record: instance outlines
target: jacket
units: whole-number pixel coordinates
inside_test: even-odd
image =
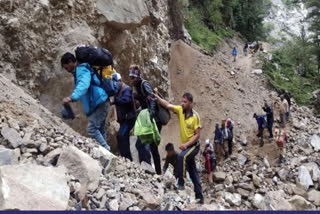
[[[286,99],[284,99],[284,100],[280,102],[280,114],[286,114],[288,111],[289,107],[288,103]]]
[[[123,83],[120,89],[119,90],[118,94],[114,96],[114,103],[116,106],[118,122],[121,123],[127,120],[136,119],[136,114],[133,101],[133,97],[131,88],[127,85]]]
[[[155,118],[156,122],[160,121],[158,120],[160,119],[156,118],[156,114],[158,107],[156,101],[156,99],[153,94],[153,89],[149,82],[145,82],[147,81],[140,80],[136,87],[135,85],[137,93],[135,96],[135,100],[136,98],[140,103],[142,109],[147,109],[148,107],[150,114],[150,116]]]
[[[258,129],[260,129],[258,130],[263,129],[264,120],[263,116],[264,117],[263,115],[259,115],[256,117],[257,125],[258,123]]]
[[[263,109],[266,113],[267,118],[267,122],[269,123],[274,121],[273,111],[271,106],[269,104],[267,107],[263,107]]]
[[[223,140],[222,136],[222,132],[221,129],[216,129],[215,131],[214,142],[217,144],[222,144],[222,138]]]
[[[178,177],[178,169],[177,165],[178,153],[176,152],[174,152],[174,155],[170,157],[166,156],[165,162],[163,170],[165,172],[167,169],[170,163],[174,168],[174,176],[177,177]]]
[[[232,138],[232,134],[229,128],[225,127],[224,129],[222,128],[221,128],[223,139],[224,140],[228,140]]]
[[[100,81],[98,77],[94,74],[92,70],[89,70],[89,64],[85,63],[78,65],[73,73],[75,82],[75,88],[71,95],[71,99],[75,102],[80,100],[83,106],[83,108],[87,116],[88,116],[95,110],[98,105],[104,102],[108,99],[108,95],[106,93],[103,89],[99,87],[100,83]]]
[[[233,57],[234,56],[237,56],[237,50],[234,48],[232,52]]]

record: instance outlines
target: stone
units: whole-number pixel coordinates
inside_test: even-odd
[[[245,198],[248,198],[250,194],[250,192],[242,188],[238,188],[237,190],[240,195]]]
[[[246,136],[241,136],[240,141],[241,145],[246,146],[247,146],[248,143],[247,138]]]
[[[320,172],[319,168],[317,164],[313,162],[309,163],[302,165],[305,166],[309,171],[312,177],[312,179],[314,182],[319,181],[320,181]]]
[[[251,73],[256,74],[258,75],[263,73],[262,69],[255,69],[251,71]]]
[[[318,152],[319,150],[320,152],[320,137],[317,135],[313,135],[310,139],[310,143],[314,149],[314,150]]]
[[[155,195],[154,195],[150,192],[143,192],[141,195],[143,199],[147,204],[148,207],[153,210],[158,206],[159,206],[160,202],[156,199]]]
[[[269,210],[291,210],[292,208],[291,204],[285,199],[285,194],[283,190],[278,190],[280,191],[270,191],[266,193],[265,199],[266,209]]]
[[[214,171],[213,176],[214,181],[221,182],[223,182],[225,180],[226,176],[227,175],[223,172],[215,172]]]
[[[290,199],[288,201],[292,206],[293,210],[309,210],[313,209],[313,207],[311,203],[307,201],[302,197],[297,195],[294,196]]]
[[[130,1],[124,0],[97,0],[97,6],[98,10],[104,15],[108,23],[114,27],[121,30],[132,29],[148,23],[149,19],[149,12],[144,0],[136,0],[133,5]]]
[[[293,185],[293,189],[292,187],[293,192],[295,195],[299,195],[303,197],[306,197],[307,195],[307,193],[303,185],[299,184],[297,185]]]
[[[102,171],[102,169],[97,161],[92,158],[87,154],[85,153],[73,146],[69,146],[62,151],[58,160],[57,166],[64,166],[67,168],[67,172],[72,175],[76,178],[80,180],[81,185],[88,185],[88,189],[92,191],[96,190],[98,188],[100,175]]]
[[[116,190],[108,190],[106,193],[108,197],[108,198],[112,198],[112,199],[116,198],[117,194]]]
[[[237,159],[239,164],[243,166],[243,164],[244,166],[247,161],[248,160],[247,157],[243,156],[244,155],[239,154]]]
[[[238,187],[242,188],[248,191],[253,191],[254,189],[255,188],[251,185],[253,184],[243,183],[239,183]]]
[[[115,157],[113,154],[103,147],[99,145],[98,147],[93,148],[94,158],[98,159],[100,163],[104,169],[104,174],[106,174],[110,172],[113,168],[116,168]]]
[[[270,168],[270,165],[268,160],[265,156],[263,160],[263,161],[266,167],[269,168]]]
[[[106,193],[104,189],[102,188],[100,188],[96,194],[95,196],[98,200],[102,200],[101,199]]]
[[[252,205],[256,208],[260,210],[266,210],[266,206],[264,202],[265,199],[264,198],[261,194],[255,194],[254,198],[253,199]]]
[[[312,190],[309,192],[308,191],[307,199],[315,205],[318,206],[320,206],[320,191]]]
[[[133,194],[127,193],[126,192],[121,200],[120,205],[120,210],[125,211],[129,209],[129,208],[133,206],[137,203],[136,198]]]
[[[19,163],[20,157],[20,149],[18,148],[14,150],[10,149],[2,148],[0,148],[0,166],[7,165],[17,165]]]
[[[119,209],[119,205],[117,199],[114,199],[109,202],[109,207],[111,211],[118,211]]]
[[[56,165],[58,159],[62,151],[62,149],[60,148],[58,148],[50,152],[45,156],[44,161],[51,164]]]
[[[259,188],[261,184],[261,180],[256,174],[252,174],[252,181],[254,185],[255,186]]]
[[[12,148],[16,148],[22,145],[23,141],[20,135],[15,129],[11,128],[7,127],[9,126],[4,126],[3,128],[2,126],[1,134],[5,139],[9,141],[10,145]]]
[[[306,191],[310,188],[309,187],[314,185],[314,184],[308,170],[305,166],[300,166],[299,169],[299,173],[298,178],[299,182],[303,185]]]
[[[277,172],[277,173],[279,177],[282,181],[286,181],[288,176],[288,171],[284,169],[282,169]]]
[[[152,174],[156,174],[156,172],[154,168],[149,164],[143,161],[142,163],[141,161],[141,166],[140,164],[141,169],[148,173]]]
[[[240,206],[241,204],[241,195],[237,193],[232,193],[234,194],[227,192],[225,192],[225,198],[226,202],[227,202],[232,205],[236,206]]]
[[[70,193],[67,183],[67,179],[65,173],[65,169],[61,168],[46,167],[35,165],[14,165],[9,166],[4,166],[0,167],[0,210],[8,209],[31,210],[67,210]]]
[[[40,152],[45,155],[50,151],[50,149],[46,143],[41,143],[39,149]]]

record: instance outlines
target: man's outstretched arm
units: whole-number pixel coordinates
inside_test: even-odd
[[[174,111],[174,105],[171,104],[167,101],[161,98],[156,94],[154,94],[155,97],[161,106],[162,106],[170,111]]]

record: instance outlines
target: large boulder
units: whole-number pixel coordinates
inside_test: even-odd
[[[280,191],[271,191],[267,193],[265,197],[265,201],[266,209],[269,210],[291,210],[292,208],[291,204],[285,199],[285,194],[283,190],[278,190]]]
[[[23,141],[20,135],[15,129],[11,128],[7,127],[9,126],[4,126],[1,131],[1,135],[6,139],[8,140],[12,148],[16,148],[20,146],[21,145]]]
[[[301,185],[302,184],[307,192],[308,188],[309,190],[309,187],[314,185],[314,184],[311,177],[309,172],[307,168],[304,166],[300,166],[299,170],[299,174],[298,178]]]
[[[99,145],[98,147],[94,147],[93,150],[93,156],[96,160],[97,158],[104,169],[105,167],[105,173],[109,172],[113,167],[117,167],[114,165],[116,164],[115,162],[116,158],[113,154],[103,147]]]
[[[14,150],[10,149],[0,148],[0,166],[7,165],[15,165],[19,163],[20,155],[20,149],[18,148]]]
[[[310,139],[310,143],[314,149],[316,151],[320,151],[320,137],[317,135],[313,135]]]
[[[70,193],[64,168],[45,167],[36,165],[13,165],[9,166],[4,166],[0,167],[0,210],[8,209],[31,210],[63,210],[67,209]]]
[[[313,207],[311,203],[307,201],[302,197],[297,195],[294,196],[290,199],[287,201],[291,204],[293,209],[296,210],[309,210],[313,209]]]
[[[97,161],[92,158],[87,154],[85,153],[73,146],[69,146],[62,151],[58,160],[57,166],[64,166],[67,168],[67,172],[74,176],[75,178],[79,179],[81,184],[83,185],[87,185],[89,190],[93,191],[97,189],[99,183],[99,179],[102,172],[102,169]]]
[[[97,6],[98,10],[104,15],[108,23],[114,27],[121,30],[132,29],[148,23],[149,19],[149,12],[144,0],[135,0],[133,4],[131,1],[125,0],[97,0]]]

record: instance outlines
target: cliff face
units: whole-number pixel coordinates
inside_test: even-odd
[[[155,1],[151,0],[139,0],[134,2],[123,0],[70,0],[66,1],[50,0],[38,0],[12,1],[0,1],[0,23],[0,43],[2,48],[0,52],[1,61],[0,63],[1,73],[18,85],[28,90],[31,94],[40,99],[41,103],[56,114],[60,114],[61,99],[70,94],[73,88],[73,78],[60,68],[60,56],[67,51],[72,52],[75,47],[80,44],[88,44],[101,46],[110,50],[114,57],[116,70],[122,74],[124,80],[127,80],[129,64],[139,64],[142,68],[144,77],[166,94],[170,84],[168,77],[168,70],[170,33],[168,29],[175,29],[170,19],[169,11],[174,9],[169,7],[175,5],[166,0]],[[75,123],[69,123],[74,129],[84,134],[86,121],[79,104],[75,108],[76,113],[80,119]]]

